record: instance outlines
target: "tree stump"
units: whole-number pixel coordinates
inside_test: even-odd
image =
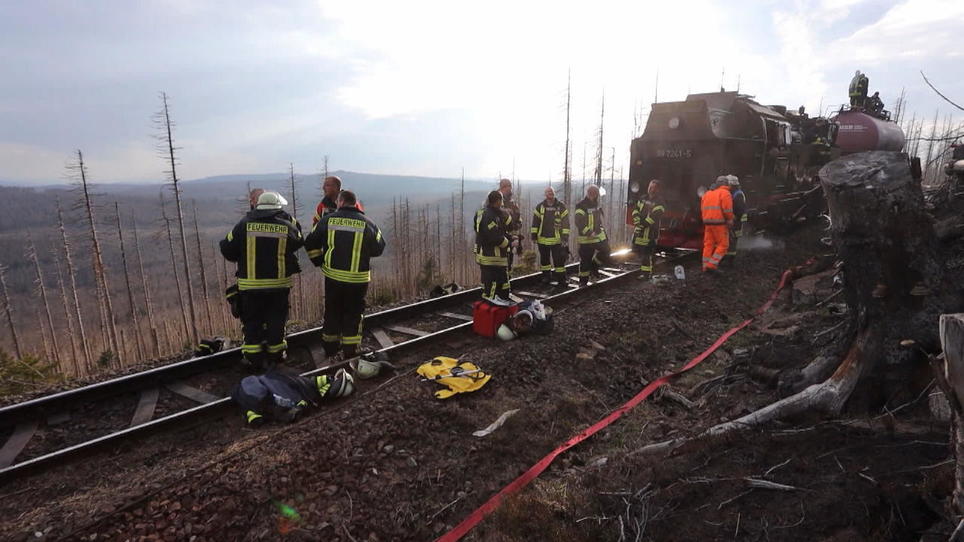
[[[913,179],[907,154],[881,151],[853,154],[834,161],[821,168],[820,175],[831,218],[831,233],[839,258],[843,261],[844,294],[860,329],[866,329],[868,334],[861,358],[861,385],[857,387],[852,402],[862,408],[877,409],[887,402],[907,402],[931,379],[924,350],[935,351],[940,347],[934,324],[947,306],[960,306],[959,300],[948,295],[955,288],[945,287],[944,266],[931,217],[927,214],[920,185]],[[901,342],[914,348],[901,347]]]
[[[952,503],[953,512],[959,517],[964,516],[964,431],[962,431],[962,405],[964,405],[964,314],[946,314],[940,317],[939,333],[944,355],[943,379],[946,384],[941,386],[948,400],[952,411],[951,442],[956,457],[955,482]]]

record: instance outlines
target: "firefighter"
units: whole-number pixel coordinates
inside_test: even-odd
[[[729,230],[733,223],[733,208],[732,199],[729,189],[727,176],[719,176],[716,181],[703,196],[701,202],[701,210],[704,227],[704,243],[702,263],[703,273],[714,274],[718,273],[718,267],[727,252],[729,243]]]
[[[237,284],[243,335],[242,352],[247,363],[255,370],[260,370],[282,361],[286,349],[285,330],[289,307],[289,292],[292,282],[291,276],[301,271],[295,253],[304,245],[300,229],[281,208],[288,203],[278,192],[263,191],[258,198],[256,207],[245,216],[220,243],[220,249],[226,260],[237,263]]]
[[[879,117],[882,113],[884,107],[884,103],[879,96],[879,92],[875,92],[871,97],[867,99],[866,108],[869,112],[875,116]]]
[[[370,258],[380,256],[385,249],[385,242],[379,229],[357,206],[357,199],[353,191],[341,191],[336,199],[337,210],[323,215],[306,239],[305,244],[308,255],[314,265],[320,267],[325,277],[325,305],[322,341],[326,356],[333,357],[341,350],[345,359],[355,356],[362,339],[363,315],[370,276]]]
[[[566,284],[566,276],[565,263],[568,256],[569,237],[570,233],[569,222],[569,213],[564,203],[556,198],[553,189],[550,185],[544,190],[545,199],[534,208],[531,230],[531,239],[536,243],[539,252],[541,269],[544,283]]]
[[[340,369],[333,375],[322,375],[310,377],[301,377],[297,371],[283,366],[270,369],[263,374],[244,377],[230,396],[240,408],[248,427],[258,427],[264,424],[266,415],[274,419],[290,423],[296,421],[311,407],[349,395],[354,391],[354,378],[344,369]]]
[[[857,87],[858,95],[858,107],[866,108],[868,94],[869,88],[869,80],[865,73],[861,73],[860,76]]]
[[[327,176],[323,183],[323,200],[317,205],[316,212],[312,220],[312,226],[314,227],[322,217],[329,213],[335,212],[337,209],[336,199],[341,191],[342,182],[340,178],[336,176]]]
[[[477,211],[474,222],[476,237],[475,247],[476,261],[480,265],[483,299],[498,305],[510,305],[510,286],[508,274],[508,257],[517,240],[511,239],[508,232],[511,221],[511,215],[503,209],[503,194],[499,190],[488,193],[485,207]]]
[[[502,194],[503,198],[502,210],[507,212],[511,220],[508,224],[507,233],[509,236],[516,254],[522,255],[522,233],[521,212],[519,207],[513,196],[513,185],[511,179],[501,179],[499,185],[498,191]],[[513,252],[510,250],[507,255],[507,268],[510,273],[513,263]]]
[[[724,261],[727,266],[732,266],[735,262],[738,240],[742,237],[744,227],[748,219],[747,206],[745,194],[740,187],[739,177],[732,175],[727,175],[727,182],[730,188],[734,218],[733,223],[729,230],[729,244],[727,253],[727,257]]]
[[[854,107],[861,105],[859,98],[860,97],[859,86],[861,75],[860,70],[856,70],[855,74],[850,83],[849,89],[850,105]]]
[[[591,274],[596,276],[600,265],[611,265],[610,248],[603,222],[604,217],[602,209],[599,205],[600,188],[594,184],[586,188],[586,197],[577,204],[574,219],[577,232],[577,242],[579,246],[579,255],[580,259],[578,276],[580,286],[587,286]]]
[[[638,200],[632,212],[632,218],[634,227],[633,242],[633,249],[640,253],[641,261],[640,272],[640,279],[650,279],[653,269],[653,259],[660,230],[660,224],[662,216],[665,210],[664,203],[660,194],[661,184],[659,180],[654,179],[649,182],[646,198]]]

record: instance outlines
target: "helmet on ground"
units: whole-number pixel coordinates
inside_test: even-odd
[[[354,381],[352,376],[344,369],[339,369],[330,380],[330,387],[325,394],[325,398],[335,398],[349,396],[354,390]]]
[[[509,341],[515,339],[517,335],[508,325],[502,324],[497,331],[498,338],[504,341]]]
[[[271,191],[265,191],[258,197],[256,209],[261,210],[268,210],[279,209],[288,204],[287,200],[277,192]]]
[[[361,379],[368,379],[376,376],[379,374],[382,362],[371,359],[367,359],[363,356],[357,360],[354,370],[356,376]]]
[[[738,177],[734,175],[727,175],[727,181],[730,186],[740,186],[740,182]]]

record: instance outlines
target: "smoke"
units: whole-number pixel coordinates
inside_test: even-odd
[[[774,240],[761,235],[747,235],[739,239],[738,245],[739,251],[770,250],[783,250],[785,247],[785,241],[778,239]]]

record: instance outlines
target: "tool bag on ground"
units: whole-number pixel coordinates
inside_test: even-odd
[[[504,306],[496,305],[484,300],[473,303],[473,331],[482,336],[492,338],[496,337],[497,331],[502,324],[510,317],[518,311],[518,305]]]
[[[420,375],[426,380],[438,383],[447,388],[435,392],[435,397],[439,399],[445,399],[460,393],[465,393],[475,391],[482,387],[491,379],[491,375],[484,372],[472,362],[460,362],[454,358],[440,356],[419,366],[416,371]]]
[[[354,388],[353,378],[343,368],[333,375],[322,375],[311,377],[302,377],[295,370],[285,367],[275,367],[262,374],[244,377],[230,396],[238,404],[248,424],[254,426],[259,425],[265,421],[265,416],[282,421],[291,422],[298,418],[308,407],[317,406],[320,402],[350,395]]]

